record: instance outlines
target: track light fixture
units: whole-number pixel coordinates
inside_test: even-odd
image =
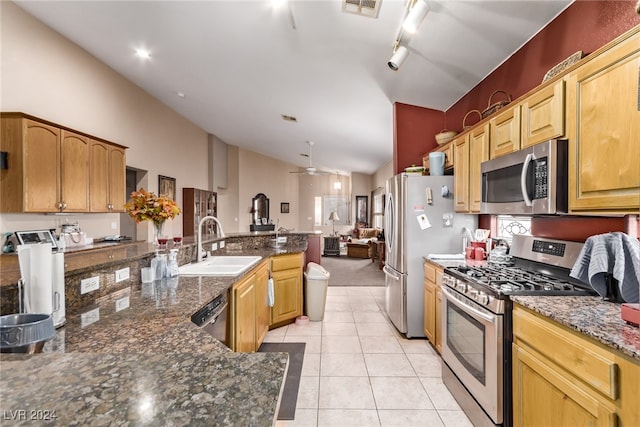
[[[429,6],[425,0],[407,0],[405,13],[405,17],[399,29],[393,45],[393,54],[388,63],[389,68],[394,71],[397,71],[409,55],[408,45],[408,40],[403,40],[406,31],[408,38],[416,32],[429,11]]]
[[[397,42],[395,47],[394,52],[388,63],[389,68],[394,71],[397,71],[406,59],[408,55],[409,51],[408,51],[407,47],[399,45]]]
[[[403,22],[402,26],[404,30],[411,34],[415,34],[417,30],[426,16],[429,10],[429,5],[423,0],[415,0],[409,12]]]

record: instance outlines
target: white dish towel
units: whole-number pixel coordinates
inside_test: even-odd
[[[269,278],[268,283],[268,303],[269,307],[273,307],[274,305],[274,282],[272,278]]]

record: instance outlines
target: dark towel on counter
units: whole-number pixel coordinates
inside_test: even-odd
[[[603,298],[607,295],[607,287],[606,274],[612,275],[618,282],[619,292],[624,301],[630,303],[639,303],[640,275],[640,241],[622,232],[614,232],[588,237],[569,275],[588,284]]]

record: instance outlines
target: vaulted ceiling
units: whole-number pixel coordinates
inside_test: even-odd
[[[268,0],[194,1],[16,1],[18,5],[206,131],[231,144],[303,167],[308,166],[306,141],[314,141],[313,160],[316,167],[330,171],[372,173],[392,158],[393,130],[392,106],[395,101],[444,111],[450,107],[570,4],[572,0],[427,1],[430,10],[415,36],[401,38],[410,53],[397,72],[387,66],[406,10],[404,0],[381,0],[377,18],[344,12],[341,0],[292,0],[275,10]],[[139,47],[150,51],[150,59],[145,61],[134,55]],[[283,120],[282,115],[295,116],[296,122]]]

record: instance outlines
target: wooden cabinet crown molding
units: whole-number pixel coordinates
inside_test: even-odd
[[[0,112],[0,119],[9,118],[21,118],[36,121],[42,124],[54,127],[65,131],[69,131],[74,133],[94,140],[99,141],[115,146],[119,147],[126,150],[130,147],[121,144],[115,143],[106,139],[98,137],[94,135],[63,125],[22,112]]]

